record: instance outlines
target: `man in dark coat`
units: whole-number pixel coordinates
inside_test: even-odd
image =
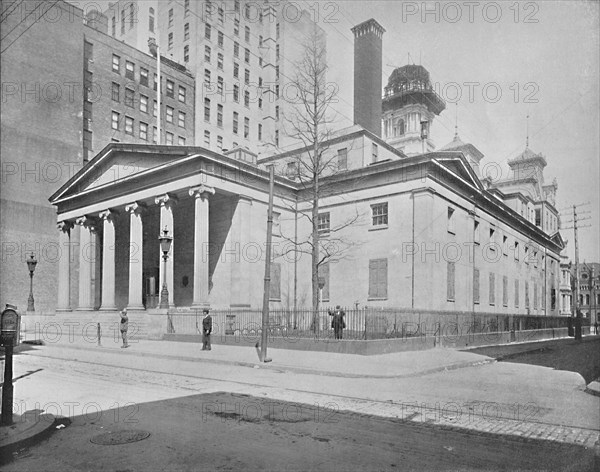
[[[333,315],[332,325],[331,325],[334,330],[334,335],[335,339],[342,339],[343,334],[343,330],[345,327],[345,323],[344,319],[345,313],[338,304]]]
[[[212,330],[212,318],[209,313],[209,309],[205,308],[203,311],[204,315],[202,322],[203,344],[202,350],[211,350],[211,344],[210,337]]]

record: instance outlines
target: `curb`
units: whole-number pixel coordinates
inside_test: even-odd
[[[252,368],[265,369],[282,372],[287,371],[301,374],[327,376],[346,378],[399,379],[427,375],[439,372],[448,371],[474,366],[488,364],[496,362],[496,359],[490,358],[486,358],[482,360],[463,362],[431,368],[415,372],[396,374],[369,374],[347,373],[312,369],[273,362],[266,364],[259,361],[253,362],[238,361],[219,359],[184,356],[173,356],[162,354],[156,354],[149,352],[137,352],[132,350],[119,351],[127,355],[143,357],[151,357],[193,362],[203,362],[224,365],[228,365]],[[71,345],[54,345],[62,348],[91,351],[108,352],[105,348]]]
[[[0,442],[0,465],[5,464],[13,460],[13,454],[20,449],[33,445],[51,435],[59,425],[68,426],[71,422],[67,417],[56,417],[50,414],[43,414],[38,416],[37,420],[24,430],[16,433]],[[2,428],[10,428],[10,426],[5,426]]]

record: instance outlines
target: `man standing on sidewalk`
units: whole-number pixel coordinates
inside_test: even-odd
[[[128,323],[127,308],[124,308],[120,313],[121,318],[120,325],[120,331],[122,336],[123,342],[122,348],[127,348],[128,346],[127,339]]]
[[[202,350],[211,350],[211,346],[210,337],[212,330],[212,318],[209,313],[209,308],[203,309],[204,317],[202,321],[203,345]]]

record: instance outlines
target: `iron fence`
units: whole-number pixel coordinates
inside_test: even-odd
[[[564,328],[568,327],[570,317],[562,316],[513,315],[485,313],[451,312],[385,308],[343,308],[345,325],[343,338],[362,340],[369,339],[406,338],[422,336],[443,336],[448,337],[503,332]],[[331,325],[333,308],[326,307],[316,311],[309,309],[291,309],[269,310],[269,335],[296,338],[310,337],[333,338],[333,329]],[[213,321],[213,334],[247,336],[260,335],[262,328],[262,314],[261,310],[243,309],[230,309],[226,310],[210,310]],[[203,313],[201,309],[191,311],[172,311],[168,312],[166,332],[173,334],[201,334]]]

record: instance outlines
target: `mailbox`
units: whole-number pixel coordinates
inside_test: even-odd
[[[19,344],[20,338],[20,320],[21,316],[17,313],[15,306],[7,304],[5,309],[0,316],[0,346],[15,346]]]

